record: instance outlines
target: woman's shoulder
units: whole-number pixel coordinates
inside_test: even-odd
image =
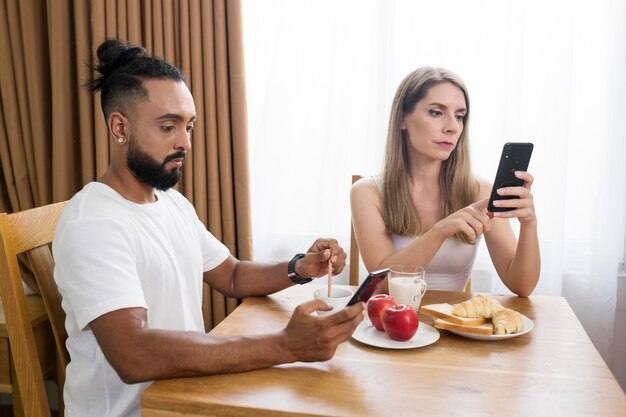
[[[380,195],[379,185],[377,181],[375,176],[364,176],[358,180],[353,183],[351,189],[351,194],[357,193],[360,194],[364,194],[375,193]]]
[[[378,185],[374,176],[364,176],[352,184],[350,195],[353,202],[356,200],[363,201],[373,201],[378,202],[381,198],[381,194]]]

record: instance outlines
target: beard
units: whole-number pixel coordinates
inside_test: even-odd
[[[166,191],[178,183],[182,174],[182,167],[173,169],[168,171],[165,166],[168,161],[179,158],[185,158],[187,152],[179,151],[167,156],[161,164],[141,149],[137,143],[135,138],[131,136],[129,141],[129,145],[127,157],[127,165],[131,172],[143,183],[153,187],[161,191]]]

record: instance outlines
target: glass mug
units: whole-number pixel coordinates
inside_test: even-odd
[[[403,265],[397,264],[389,267],[389,274],[388,279],[389,289],[389,293],[393,298],[397,304],[406,304],[411,306],[414,310],[418,311],[423,296],[426,291],[427,287],[425,279],[425,272],[424,268],[418,265]]]

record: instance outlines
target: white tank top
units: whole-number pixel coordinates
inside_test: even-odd
[[[478,246],[482,237],[481,235],[473,244],[466,244],[453,237],[446,239],[438,251],[432,259],[429,265],[425,267],[425,277],[428,289],[437,290],[462,291],[464,290],[469,280],[471,271],[475,260]],[[401,250],[419,238],[415,236],[407,236],[391,234],[392,243],[396,251]],[[381,182],[380,175],[372,176],[380,192],[381,188]]]
[[[463,291],[469,281],[470,275],[475,259],[479,242],[481,238],[479,237],[473,245],[463,243],[455,238],[447,238],[442,245],[429,264],[425,269],[425,278],[427,282],[427,289],[438,290]],[[392,234],[391,237],[395,250],[399,251],[415,241],[419,237],[411,236],[404,236]]]

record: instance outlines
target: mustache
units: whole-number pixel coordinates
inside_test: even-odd
[[[186,151],[178,151],[174,153],[170,155],[169,155],[164,159],[163,164],[165,164],[170,161],[174,159],[183,159],[183,161],[186,157]]]

